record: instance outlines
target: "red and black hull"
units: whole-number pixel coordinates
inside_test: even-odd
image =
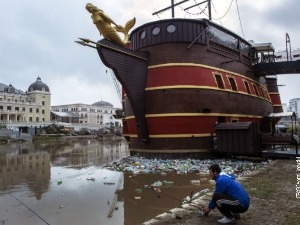
[[[265,76],[257,76],[252,68],[253,63],[250,54],[250,44],[229,31],[205,20],[174,19],[154,22],[142,26],[134,30],[131,35],[131,49],[121,48],[105,40],[98,41],[98,51],[101,58],[108,67],[112,68],[124,89],[123,108],[125,112],[124,125],[124,135],[130,142],[130,149],[133,154],[138,153],[143,155],[160,154],[195,154],[207,151],[212,148],[213,138],[215,131],[215,125],[220,122],[256,122],[259,127],[263,117],[274,111],[274,106],[279,112],[281,108],[280,97],[274,93],[270,96],[269,92],[276,80],[266,81]],[[219,39],[224,36],[232,38],[232,43],[227,44]],[[232,47],[235,39],[238,47]],[[221,36],[211,38],[215,34]]]

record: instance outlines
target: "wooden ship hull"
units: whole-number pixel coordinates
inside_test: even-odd
[[[106,66],[112,69],[123,88],[123,108],[125,115],[123,122],[124,129],[123,134],[129,142],[131,153],[147,156],[159,155],[197,155],[212,149],[215,132],[215,128],[218,123],[247,122],[254,122],[259,131],[263,118],[271,113],[282,111],[281,103],[277,85],[277,79],[260,75],[252,68],[256,61],[257,52],[250,43],[232,32],[205,19],[198,20],[188,19],[169,19],[149,23],[136,28],[130,35],[131,44],[129,48],[120,47],[104,39],[98,42],[97,49],[100,57]]]

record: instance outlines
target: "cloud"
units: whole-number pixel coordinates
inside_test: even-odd
[[[100,60],[97,52],[93,49],[73,43],[78,37],[82,37],[97,41],[102,38],[92,21],[89,13],[85,10],[85,6],[89,1],[81,0],[54,0],[48,1],[34,0],[20,1],[0,0],[1,9],[0,18],[1,35],[0,40],[0,83],[11,84],[24,91],[40,76],[43,82],[49,86],[52,94],[52,103],[56,105],[80,102],[89,104],[101,100],[110,102],[114,105],[120,107],[120,103],[116,93],[116,89],[110,75],[105,74],[107,69]],[[296,18],[300,11],[299,3],[295,0],[284,1],[280,0],[274,0],[271,5],[269,0],[260,0],[258,1],[238,1],[241,21],[246,39],[258,42],[272,42],[276,50],[285,50],[285,33],[289,33],[291,40],[292,48],[300,48],[300,32]],[[150,1],[144,0],[133,0],[123,1],[119,0],[99,1],[94,0],[90,2],[102,9],[117,23],[123,25],[135,16],[137,21],[135,28],[147,22],[171,17],[171,9],[157,16],[153,16],[152,13],[169,6],[171,1],[154,0]],[[287,87],[281,87],[282,99],[287,102],[289,98],[300,96],[295,83],[300,83],[300,75],[281,77],[277,78],[285,83]],[[239,18],[237,12],[236,1],[234,1],[228,13],[222,20],[222,25],[242,36]],[[224,15],[232,1],[213,1],[214,7],[212,11],[214,17]],[[196,18],[202,18],[204,14],[192,16],[182,10],[186,7],[192,5],[195,1],[190,1],[175,9],[175,17]],[[198,7],[189,12],[194,13],[200,12]],[[201,8],[205,7],[204,3]]]

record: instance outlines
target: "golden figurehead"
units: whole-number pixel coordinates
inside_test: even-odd
[[[129,36],[128,34],[130,29],[134,26],[136,21],[135,18],[134,18],[126,23],[125,27],[118,25],[108,16],[104,13],[104,11],[98,8],[92,4],[87,2],[86,7],[86,8],[89,13],[91,13],[91,17],[94,23],[98,29],[101,35],[106,39],[116,44],[123,46],[129,43]],[[124,38],[123,41],[117,32],[123,33],[124,34]]]

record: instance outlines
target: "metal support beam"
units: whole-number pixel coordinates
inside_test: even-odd
[[[184,0],[175,4],[174,5],[174,0],[171,0],[171,6],[167,7],[163,9],[153,13],[152,15],[155,15],[170,9],[172,9],[172,18],[176,17],[175,16],[174,10],[175,6],[177,6],[185,2],[190,1],[188,0]]]

